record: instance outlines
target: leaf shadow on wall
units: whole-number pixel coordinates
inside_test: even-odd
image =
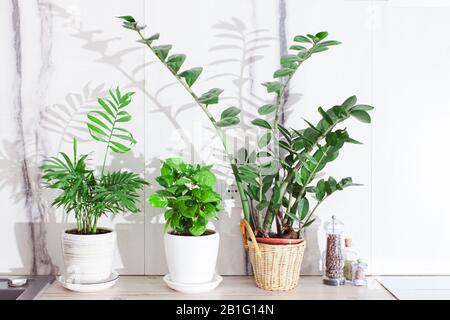
[[[47,224],[55,222],[55,213],[53,209],[47,206],[43,198],[42,190],[40,187],[40,176],[37,168],[38,164],[44,153],[42,149],[39,145],[39,140],[25,140],[25,148],[20,148],[21,144],[14,141],[2,140],[0,148],[0,190],[8,190],[11,199],[16,206],[24,208],[31,206],[32,211],[36,216],[28,217],[30,221],[16,223],[14,227],[17,248],[22,262],[20,267],[14,266],[10,267],[10,272],[14,274],[54,274],[58,272],[58,268],[53,262],[47,247]],[[23,159],[27,166],[29,179],[28,190],[25,187],[21,179],[17,179],[23,175],[23,163],[17,159]]]
[[[225,42],[210,48],[211,53],[220,53],[221,57],[212,61],[209,65],[212,69],[226,67],[227,73],[219,72],[207,78],[211,82],[216,80],[233,82],[235,93],[226,92],[222,97],[222,101],[228,104],[233,103],[242,109],[240,131],[230,129],[226,130],[228,137],[233,140],[234,152],[237,153],[238,145],[246,145],[250,141],[244,141],[244,137],[256,137],[257,134],[250,122],[257,114],[257,108],[261,105],[272,101],[259,98],[254,90],[255,80],[254,70],[257,63],[265,56],[259,51],[271,47],[271,42],[278,39],[268,35],[269,31],[265,29],[247,31],[245,23],[237,18],[231,18],[230,21],[221,21],[211,27],[216,31],[215,37]],[[112,52],[110,44],[122,38],[103,36],[104,31],[96,29],[87,30],[80,27],[73,32],[71,36],[81,41],[81,48],[96,54],[96,62],[108,65],[128,80],[126,87],[138,89],[152,105],[151,114],[159,113],[163,115],[173,130],[179,133],[180,141],[185,145],[182,150],[170,146],[165,150],[186,159],[202,159],[201,154],[207,149],[212,154],[219,179],[219,183],[225,184],[230,175],[229,167],[224,160],[223,149],[215,148],[208,144],[201,146],[193,144],[187,133],[179,123],[179,117],[183,116],[184,112],[198,106],[190,103],[180,106],[164,105],[160,102],[159,95],[178,83],[172,82],[157,89],[154,95],[145,89],[144,71],[148,67],[153,68],[155,61],[145,62],[130,70],[123,67],[123,61],[138,50],[145,50],[141,46]],[[221,231],[222,236],[220,261],[225,265],[229,264],[229,253],[243,252],[238,222],[240,218],[234,210],[233,213],[224,213],[216,224]],[[158,256],[164,252],[162,243],[163,225],[160,211],[146,206],[152,220],[150,228],[150,250],[154,250]],[[152,184],[159,169],[160,164],[156,155],[146,163],[146,176]],[[288,101],[283,110],[283,120],[292,114],[294,105],[302,98],[300,93],[290,92]],[[54,16],[62,19],[69,24],[72,17],[64,8],[56,6],[52,6]],[[216,137],[211,128],[206,127],[210,137]],[[156,273],[165,272],[158,267]],[[249,273],[248,262],[244,269]],[[316,245],[308,242],[308,248]],[[222,60],[225,52],[228,59]],[[318,244],[316,249],[307,251],[318,251]]]

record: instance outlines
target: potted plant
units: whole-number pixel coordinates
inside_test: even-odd
[[[88,155],[78,155],[76,138],[73,142],[73,154],[70,158],[66,153],[60,152],[61,157],[53,157],[46,160],[40,168],[43,172],[42,179],[46,188],[61,190],[60,194],[54,199],[52,205],[58,208],[62,206],[67,214],[73,213],[77,222],[77,227],[65,230],[62,234],[62,244],[63,256],[66,269],[64,276],[68,281],[81,284],[90,283],[100,283],[108,279],[112,273],[112,266],[116,242],[116,232],[110,228],[98,227],[99,220],[102,216],[110,214],[123,214],[127,212],[138,213],[139,209],[136,205],[139,197],[138,193],[147,183],[137,174],[123,170],[112,172],[106,172],[105,168],[107,157],[110,151],[120,154],[127,153],[136,142],[132,134],[121,125],[131,121],[131,115],[124,109],[131,103],[130,99],[134,92],[129,92],[122,95],[118,87],[114,92],[110,90],[110,98],[104,99],[97,99],[101,109],[90,111],[87,116],[87,126],[91,136],[95,140],[105,144],[106,148],[100,173],[98,174],[87,165]]]
[[[223,128],[238,124],[241,110],[235,107],[226,108],[217,119],[208,107],[219,103],[219,98],[223,90],[214,88],[201,95],[196,95],[192,87],[204,69],[197,67],[179,72],[186,58],[183,54],[169,55],[172,45],[154,45],[161,35],[144,36],[142,27],[132,16],[122,16],[123,27],[137,32],[140,37],[139,41],[147,46],[189,93],[210,121],[222,143],[234,176],[242,205],[244,219],[241,224],[245,245],[249,250],[257,285],[266,290],[288,290],[297,287],[302,259],[306,243],[302,238],[304,229],[313,224],[318,206],[332,194],[349,186],[354,185],[351,178],[344,178],[339,181],[332,177],[316,181],[317,174],[338,157],[341,148],[347,143],[360,144],[357,140],[351,138],[346,128],[339,125],[351,117],[368,124],[371,120],[368,113],[374,107],[364,104],[357,104],[356,96],[351,96],[342,103],[327,109],[317,108],[321,119],[315,124],[305,119],[306,128],[287,128],[280,123],[281,110],[286,101],[286,91],[292,79],[302,64],[314,55],[328,50],[341,42],[333,40],[326,40],[328,32],[294,36],[294,44],[290,47],[291,53],[280,58],[280,68],[273,73],[273,81],[261,83],[273,97],[273,102],[259,107],[258,112],[260,117],[253,119],[252,124],[261,129],[257,146],[250,149],[244,149],[239,152],[242,156],[232,154],[226,140]],[[247,243],[248,237],[253,240]]]
[[[167,262],[170,274],[170,281],[174,283],[195,285],[213,282],[214,278],[219,246],[219,233],[206,228],[209,220],[217,217],[217,213],[223,209],[221,205],[221,197],[214,189],[216,182],[216,177],[211,170],[212,166],[204,166],[187,164],[182,159],[171,158],[162,161],[161,175],[155,179],[163,189],[159,190],[148,198],[149,203],[156,208],[166,208],[164,215],[166,221],[164,241]]]

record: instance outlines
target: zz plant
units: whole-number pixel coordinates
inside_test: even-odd
[[[151,205],[157,208],[167,208],[164,215],[166,220],[165,233],[170,226],[173,230],[173,234],[184,235],[202,236],[207,230],[208,219],[217,218],[217,212],[223,209],[220,195],[213,190],[216,183],[216,177],[211,170],[212,166],[203,166],[186,164],[183,160],[176,158],[170,158],[162,162],[161,175],[155,179],[163,189],[158,191],[149,197],[149,201]]]
[[[71,159],[66,153],[60,152],[61,158],[53,157],[44,161],[44,165],[39,167],[43,172],[42,178],[46,187],[52,189],[57,189],[61,191],[51,205],[58,207],[63,207],[67,213],[74,213],[77,221],[77,233],[82,234],[96,234],[98,220],[102,215],[128,212],[137,213],[140,209],[135,205],[139,197],[138,190],[149,184],[134,173],[126,171],[105,172],[105,166],[109,150],[119,154],[123,154],[131,150],[136,141],[131,133],[120,125],[131,121],[131,115],[124,109],[130,104],[133,91],[122,95],[118,87],[114,92],[110,90],[110,98],[97,100],[102,109],[89,112],[87,124],[91,137],[95,140],[104,143],[106,147],[102,168],[99,175],[87,166],[88,155],[78,155],[76,138],[73,142],[73,155]]]
[[[374,107],[363,104],[357,104],[356,96],[351,96],[342,103],[327,109],[319,107],[320,120],[317,125],[305,120],[306,128],[288,128],[279,123],[282,106],[286,101],[286,91],[301,65],[316,54],[326,51],[341,43],[334,40],[326,40],[328,32],[320,32],[316,34],[299,35],[293,38],[295,43],[290,47],[291,53],[280,58],[280,68],[273,73],[273,80],[262,84],[273,97],[273,103],[263,105],[258,110],[260,117],[253,120],[252,124],[263,130],[258,140],[258,146],[253,150],[244,149],[236,156],[231,153],[222,128],[238,124],[241,110],[235,107],[229,107],[221,113],[220,119],[216,119],[210,111],[211,106],[219,103],[219,99],[222,89],[214,88],[203,94],[197,95],[192,88],[202,72],[202,67],[196,67],[179,72],[186,59],[184,54],[169,55],[172,45],[154,45],[161,35],[155,34],[147,38],[143,33],[145,26],[141,26],[132,16],[122,16],[123,27],[137,32],[140,38],[138,41],[146,45],[188,92],[206,115],[220,138],[230,163],[242,204],[244,217],[250,224],[258,236],[267,237],[292,238],[302,237],[302,230],[313,223],[317,207],[332,194],[349,186],[354,185],[349,177],[338,181],[332,177],[315,182],[318,173],[324,169],[326,165],[337,158],[341,149],[346,143],[361,144],[349,136],[346,128],[341,129],[337,126],[352,117],[365,123],[370,123],[371,119],[368,113]],[[274,221],[278,230],[275,234],[271,232]]]

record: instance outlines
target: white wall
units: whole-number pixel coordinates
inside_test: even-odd
[[[210,1],[153,0],[109,1],[106,7],[102,1],[24,0],[5,0],[0,3],[2,40],[0,91],[3,103],[0,113],[0,198],[4,207],[0,233],[0,273],[50,272],[62,264],[59,239],[66,222],[64,214],[49,207],[52,194],[40,191],[36,166],[43,157],[69,150],[72,135],[89,140],[86,132],[77,130],[85,108],[95,105],[95,98],[104,94],[104,90],[117,84],[137,91],[131,109],[134,117],[132,129],[139,143],[131,155],[113,158],[112,168],[124,166],[143,174],[151,181],[156,176],[160,158],[177,155],[190,161],[215,163],[222,182],[226,180],[227,171],[220,159],[220,147],[209,127],[208,121],[161,65],[137,43],[133,32],[122,29],[114,16],[131,14],[148,25],[148,33],[161,32],[161,43],[174,44],[173,52],[187,54],[186,67],[202,66],[206,69],[194,89],[200,94],[213,87],[225,89],[222,106],[212,112],[229,105],[241,106],[245,110],[242,128],[252,135],[247,126],[258,106],[271,99],[259,83],[270,80],[286,41],[289,47],[294,35],[328,30],[331,38],[342,41],[343,45],[316,56],[304,65],[290,88],[288,126],[303,126],[301,118],[318,119],[317,106],[329,107],[356,93],[361,102],[375,105],[372,127],[350,119],[348,130],[353,137],[364,142],[364,146],[346,146],[339,159],[327,168],[327,173],[337,177],[351,176],[364,186],[336,194],[320,208],[318,223],[308,231],[308,248],[303,267],[304,274],[319,274],[320,253],[324,246],[323,224],[333,213],[346,223],[346,235],[352,236],[358,249],[375,274],[449,274],[450,259],[446,246],[450,239],[446,232],[450,222],[445,211],[449,170],[445,167],[449,159],[445,126],[450,115],[446,88],[449,84],[450,40],[444,35],[449,26],[450,1],[273,0],[269,1],[244,0]],[[166,270],[162,241],[162,212],[147,205],[145,199],[156,187],[152,186],[142,197],[143,214],[102,220],[102,225],[114,225],[120,235],[116,266],[122,274],[164,274]],[[222,236],[218,271],[223,274],[245,274],[247,268],[238,227],[240,209],[231,201],[226,201],[227,208],[216,225]],[[94,150],[92,163],[99,164],[102,147],[92,142],[84,142],[81,148],[87,152]],[[244,131],[229,131],[229,138],[239,140]]]

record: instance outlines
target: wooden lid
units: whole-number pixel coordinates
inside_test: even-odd
[[[352,238],[346,238],[345,240],[344,238],[345,246],[347,247],[351,247],[352,245]]]

